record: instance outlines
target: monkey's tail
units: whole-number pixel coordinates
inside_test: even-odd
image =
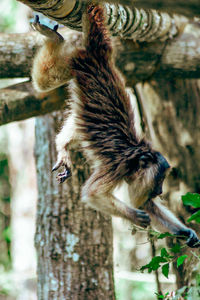
[[[105,25],[105,21],[104,12],[103,8],[100,6],[89,5],[87,11],[89,20],[89,24],[88,37],[86,44],[86,50],[90,53],[97,58],[100,57],[104,59],[109,59],[112,53],[112,46],[110,36],[108,31]]]

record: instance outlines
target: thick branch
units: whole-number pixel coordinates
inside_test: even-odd
[[[9,78],[22,77],[26,77],[30,76],[30,71],[33,57],[38,46],[41,45],[41,39],[36,41],[36,35],[39,36],[35,32],[31,32],[27,34],[7,34],[1,33],[0,36],[0,78]]]
[[[26,119],[31,117],[45,114],[49,112],[52,112],[56,110],[60,110],[64,105],[64,99],[66,99],[66,89],[62,88],[55,90],[48,94],[44,95],[36,95],[36,92],[33,91],[31,83],[23,83],[18,85],[4,89],[0,89],[0,125],[15,121]]]
[[[200,16],[200,9],[199,0],[160,0],[107,0],[103,1],[100,2],[110,3],[119,3],[123,5],[127,5],[145,9],[154,9],[161,10],[173,13],[183,14],[189,17]],[[62,1],[65,7],[65,14],[64,14],[62,7],[62,4],[60,9],[61,0],[54,1],[52,0],[44,1],[46,0],[17,0],[31,7],[35,10],[41,11],[53,7],[58,7],[57,14],[59,18],[65,16],[71,12],[76,4],[77,10],[81,6],[85,3],[89,3],[89,0],[66,0]],[[80,17],[77,16],[78,26],[80,26]],[[71,15],[74,19],[75,14]]]
[[[200,9],[199,0],[148,0],[106,0],[106,2],[117,3],[119,3],[129,5],[134,5],[135,7],[149,9],[149,8],[154,9],[166,11],[168,12],[181,14],[185,15],[189,17],[199,16],[200,14]]]
[[[124,5],[105,3],[104,5],[105,9],[106,23],[111,33],[116,36],[119,36],[126,39],[133,39],[139,41],[144,41],[148,42],[158,40],[165,40],[176,35],[179,30],[179,21],[175,18],[167,13],[154,11],[150,9],[146,10]],[[87,1],[81,0],[62,0],[53,1],[51,0],[45,1],[19,0],[36,10],[64,25],[77,30],[82,30],[82,15],[85,10],[85,8]]]
[[[33,58],[36,52],[37,48],[41,46],[44,41],[44,37],[37,33],[32,31],[32,32],[20,34],[0,34],[0,78],[7,78],[28,77],[30,76],[31,68],[33,62]],[[81,33],[73,31],[69,31],[67,29],[60,31],[63,36],[67,39],[74,50],[78,43],[80,46]]]
[[[116,51],[116,60],[118,68],[123,72],[127,79],[127,83],[132,85],[132,83],[147,79],[150,77],[157,77],[170,76],[182,78],[199,78],[200,70],[200,58],[199,54],[200,44],[200,27],[194,24],[188,24],[181,35],[164,43],[160,42],[154,43],[145,43],[137,44],[127,40],[122,40],[122,44],[120,43],[118,38],[114,38],[114,48]],[[30,76],[30,72],[32,63],[32,57],[34,56],[36,48],[41,45],[41,41],[35,33],[30,33],[26,34],[10,35],[6,34],[0,35],[0,41],[4,47],[1,47],[0,54],[0,78],[4,78],[25,77]],[[64,36],[70,46],[72,53],[76,47],[80,45],[82,36],[81,33],[69,30],[65,30]],[[15,48],[15,42],[17,43]],[[10,40],[11,42],[6,42]]]

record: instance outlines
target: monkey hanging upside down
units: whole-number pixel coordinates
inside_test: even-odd
[[[183,224],[166,208],[155,201],[156,197],[162,193],[162,184],[170,167],[166,159],[158,152],[152,149],[149,143],[137,136],[134,121],[134,114],[129,97],[126,92],[124,81],[114,64],[113,60],[111,40],[104,23],[103,7],[90,5],[87,10],[88,30],[85,48],[76,50],[72,56],[68,57],[64,50],[66,43],[55,27],[53,30],[39,23],[39,18],[32,24],[35,29],[49,38],[39,51],[34,61],[32,76],[34,85],[39,91],[51,90],[66,83],[67,71],[70,66],[71,74],[74,79],[70,86],[72,97],[70,105],[70,113],[56,139],[56,144],[58,155],[57,162],[52,171],[64,166],[64,172],[58,174],[59,182],[64,182],[71,174],[70,168],[71,164],[68,151],[68,144],[75,139],[79,141],[92,168],[93,172],[82,188],[81,200],[97,210],[112,216],[119,216],[137,225],[146,228],[151,222],[164,231],[169,231],[176,235],[185,237],[189,247],[200,247],[200,242],[195,232]],[[128,182],[132,206],[130,206],[116,198],[113,194],[114,188],[124,181]]]

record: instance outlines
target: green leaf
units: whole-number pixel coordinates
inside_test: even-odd
[[[164,258],[160,256],[156,256],[154,257],[153,257],[151,261],[150,260],[149,264],[146,265],[141,267],[140,270],[142,271],[146,269],[148,269],[148,272],[151,273],[151,272],[156,270],[160,267],[160,263],[166,262],[168,261]]]
[[[183,255],[179,257],[178,256],[177,263],[177,267],[178,267],[183,264],[184,260],[189,256],[187,255]]]
[[[166,292],[168,293],[164,293],[166,294],[164,295],[157,293],[154,294],[159,298],[157,299],[165,299],[169,294],[169,292]]]
[[[157,239],[162,239],[166,237],[174,237],[174,235],[169,233],[170,232],[165,232],[167,233],[162,233],[157,236]]]
[[[200,208],[200,194],[194,193],[188,193],[182,196],[182,200],[184,205],[189,205],[195,208]]]
[[[164,299],[165,297],[166,296],[156,293],[154,294],[156,295],[158,299]]]
[[[166,248],[162,248],[161,251],[161,257],[172,258],[173,258],[173,256],[169,256],[171,255],[167,252]]]
[[[179,253],[181,249],[181,245],[178,243],[176,244],[171,248],[170,249],[171,252],[175,253]]]
[[[187,219],[187,222],[190,222],[194,220],[198,223],[200,223],[200,210],[196,212],[191,216],[191,217]]]
[[[7,227],[3,230],[2,235],[5,241],[9,243],[11,242],[11,227],[9,226]]]
[[[161,257],[168,257],[169,255],[166,249],[164,248],[162,248],[161,251]]]
[[[168,278],[169,272],[169,263],[165,264],[162,266],[162,274],[167,278]]]
[[[152,270],[156,270],[160,267],[160,263],[165,262],[166,262],[168,261],[164,258],[160,256],[155,256],[157,257],[153,257],[152,261],[150,263],[150,268],[151,266]]]

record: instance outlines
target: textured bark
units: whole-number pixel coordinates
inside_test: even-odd
[[[24,83],[9,87],[4,89],[0,89],[0,125],[15,121],[23,120],[34,116],[43,115],[47,113],[59,110],[65,105],[65,99],[67,99],[67,90],[64,88],[60,88],[48,93],[44,94],[39,94],[34,91],[32,87],[32,83],[28,82],[29,83]]]
[[[36,42],[36,36],[39,36],[34,32],[26,34],[10,34],[0,33],[0,78],[9,78],[22,77],[26,77],[30,75],[32,60],[36,50],[36,46],[41,45],[41,38]]]
[[[179,21],[175,18],[167,13],[159,12],[149,9],[150,10],[138,9],[132,6],[126,6],[124,5],[104,3],[106,20],[106,23],[111,33],[126,39],[134,39],[138,41],[144,41],[149,42],[155,40],[165,40],[176,35],[178,31]],[[58,22],[76,30],[82,30],[82,15],[86,8],[87,2],[80,0],[70,0],[55,1],[49,0],[44,2],[42,1],[34,1],[21,0],[33,9],[42,13],[52,18]]]
[[[200,28],[197,23],[195,24],[187,24],[182,33],[175,38],[164,42],[144,43],[139,44],[128,40],[122,40],[122,45],[117,37],[113,40],[114,48],[116,51],[116,59],[117,65],[127,78],[131,86],[133,82],[136,82],[147,79],[151,77],[155,77],[159,78],[164,76],[184,78],[199,78],[200,70],[200,58],[199,54],[200,44]],[[27,34],[17,34],[13,35],[5,34],[0,34],[0,78],[29,77],[32,64],[32,60],[38,47],[41,46],[43,40],[40,34],[31,32]],[[60,30],[60,32],[68,42],[70,46],[71,52],[82,43],[82,37],[81,33],[69,30]]]
[[[105,0],[100,2],[111,3],[120,3],[123,5],[135,6],[136,7],[146,9],[154,9],[166,11],[172,13],[176,13],[185,15],[189,17],[199,16],[200,14],[199,0],[189,0],[191,1],[185,0],[176,0],[178,1],[170,0],[150,0],[152,1],[146,0]],[[34,9],[38,7],[50,7],[57,5],[57,3],[61,2],[60,0],[54,1],[50,0],[46,1],[36,0],[37,1],[27,0],[17,0],[24,3],[30,6]],[[75,0],[64,0],[66,7],[66,11],[69,12],[74,6]],[[84,3],[88,3],[90,1],[86,0],[79,0],[78,2]]]
[[[32,31],[28,33],[12,34],[0,33],[0,78],[9,78],[26,77],[30,77],[31,70],[34,56],[37,50],[44,42],[44,38],[41,34]],[[73,31],[68,31],[67,29],[63,29],[59,31],[69,42],[72,48],[72,51],[80,44],[81,40],[81,33]]]
[[[172,169],[166,183],[166,187],[167,193],[165,197],[169,200],[169,206],[184,223],[193,211],[192,208],[187,207],[183,208],[181,204],[181,195],[188,191],[193,192],[200,193],[200,155],[199,150],[200,142],[200,121],[199,117],[200,111],[200,104],[199,99],[200,89],[199,82],[195,80],[167,80],[161,79],[157,81],[153,81],[149,84],[141,85],[137,88],[143,108],[144,120],[148,132],[155,147],[165,155],[170,163]],[[179,288],[192,283],[192,279],[198,270],[197,265],[200,261],[193,256],[191,261],[187,260],[181,268],[176,268],[177,282]],[[200,225],[189,223],[192,228],[200,234]],[[182,254],[187,254],[191,255],[191,250],[187,247],[183,249]]]
[[[104,2],[119,3],[128,5],[132,5],[139,8],[150,9],[154,9],[166,11],[168,12],[181,14],[185,15],[189,17],[199,16],[200,14],[199,0],[175,0],[177,1],[171,0],[107,0]],[[83,0],[86,1],[88,0]]]
[[[116,64],[125,76],[127,81],[127,85],[131,86],[135,83],[142,80],[147,80],[151,78],[173,77],[188,78],[198,78],[200,73],[200,58],[199,54],[200,44],[200,31],[196,24],[188,24],[182,34],[175,39],[170,40],[164,43],[143,43],[139,44],[122,40],[121,44],[118,38],[114,38],[113,43],[116,50]],[[21,89],[15,86],[0,90],[0,99],[2,100],[0,106],[0,124],[4,124],[10,122],[25,119],[37,115],[48,113],[61,107],[63,103],[63,90],[56,91],[52,94],[35,96],[31,87],[26,84],[22,84]],[[0,48],[0,78],[31,76],[30,75],[32,60],[37,47],[41,44],[41,35],[32,32],[28,34],[11,35],[0,35],[0,42],[5,46]],[[63,30],[62,33],[69,42],[72,51],[82,43],[81,34],[70,30]],[[7,42],[13,37],[12,45],[7,47]]]
[[[56,175],[51,173],[52,166],[56,159],[56,155],[54,147],[54,141],[55,131],[58,124],[58,115],[55,114],[37,118],[36,127],[36,158],[38,181],[39,196],[37,218],[37,228],[35,240],[38,256],[38,299],[43,300],[57,299],[62,300],[71,299],[75,300],[88,299],[114,299],[112,248],[112,230],[111,219],[100,215],[93,210],[87,208],[84,204],[80,203],[79,197],[81,187],[88,173],[88,168],[81,154],[72,148],[73,175],[66,184],[59,185],[56,180]]]

